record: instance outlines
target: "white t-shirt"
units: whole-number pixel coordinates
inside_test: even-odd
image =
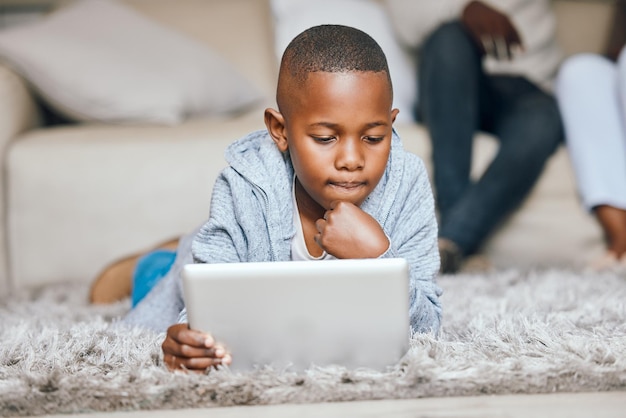
[[[295,194],[295,175],[292,188],[292,198],[294,210],[293,219],[296,233],[291,242],[291,261],[302,261],[325,260],[335,259],[337,258],[323,251],[322,255],[318,257],[315,257],[310,254],[306,246],[304,235]]]

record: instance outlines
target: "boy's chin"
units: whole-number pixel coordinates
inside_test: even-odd
[[[336,202],[343,202],[352,204],[358,207],[362,204],[365,199],[361,198],[352,198],[344,196],[337,196],[328,201],[328,203],[324,205],[321,206],[325,208],[325,210],[329,210],[331,209],[331,205],[336,205]]]

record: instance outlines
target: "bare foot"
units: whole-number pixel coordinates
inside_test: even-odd
[[[618,259],[626,253],[626,210],[607,205],[601,205],[594,208],[594,211],[597,218],[603,229],[607,242],[607,248],[609,252],[614,253]]]
[[[607,251],[606,253],[594,260],[589,264],[589,268],[593,271],[598,271],[596,272],[611,270],[615,269],[618,265],[619,261],[615,253],[611,251]]]
[[[178,239],[174,239],[161,244],[146,251],[129,256],[113,263],[106,267],[96,278],[92,284],[89,296],[89,302],[93,304],[107,304],[122,300],[130,296],[132,291],[132,284],[135,268],[140,257],[156,249],[167,249],[176,250],[178,243]]]

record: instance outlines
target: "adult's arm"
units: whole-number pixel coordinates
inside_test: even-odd
[[[411,47],[420,47],[427,36],[443,23],[461,18],[465,8],[472,2],[469,0],[384,0],[387,9],[396,33],[404,45]],[[519,31],[525,50],[534,50],[543,47],[547,40],[553,38],[555,30],[555,18],[550,14],[551,6],[548,0],[481,0],[484,4],[499,11],[510,18],[515,27]]]

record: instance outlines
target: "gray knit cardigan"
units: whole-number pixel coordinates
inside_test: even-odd
[[[230,145],[226,152],[228,167],[221,172],[213,189],[209,220],[197,230],[182,238],[174,266],[152,291],[127,316],[123,321],[163,331],[170,325],[186,318],[180,278],[181,268],[188,263],[246,262],[257,261],[287,261],[291,259],[291,241],[295,234],[293,220],[292,185],[294,173],[288,153],[281,153],[265,130],[254,132]],[[410,268],[410,282],[409,315],[412,328],[417,332],[437,332],[441,321],[440,288],[435,284],[440,261],[437,246],[437,228],[433,196],[425,167],[419,157],[404,150],[394,130],[390,155],[385,173],[377,186],[360,207],[378,221],[391,241],[391,247],[380,257],[402,257],[408,261]]]

